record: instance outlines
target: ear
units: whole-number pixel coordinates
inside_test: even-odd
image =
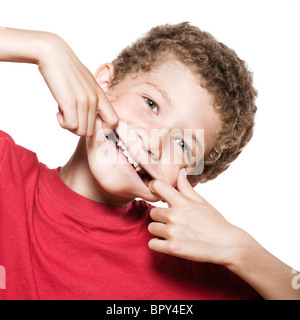
[[[109,63],[107,63],[102,65],[96,70],[96,71],[94,75],[95,78],[100,87],[105,91],[111,79],[113,78],[114,74],[114,68],[113,64]]]

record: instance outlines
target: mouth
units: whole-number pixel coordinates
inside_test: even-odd
[[[150,180],[154,179],[144,168],[141,163],[138,162],[133,159],[129,154],[128,150],[126,146],[116,133],[117,132],[113,131],[107,136],[106,135],[107,140],[115,146],[117,150],[119,150],[130,165],[133,170],[132,171],[141,179],[143,183],[147,186]]]

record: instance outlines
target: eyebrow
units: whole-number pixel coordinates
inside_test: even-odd
[[[170,97],[166,91],[157,85],[151,82],[146,82],[144,83],[152,87],[158,91],[159,91],[159,92],[162,96],[164,100],[169,104],[167,105],[171,105],[171,101]]]

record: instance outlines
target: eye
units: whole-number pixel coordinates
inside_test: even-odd
[[[189,148],[182,139],[178,138],[174,138],[174,140],[179,146],[183,151],[189,155]]]
[[[144,97],[145,101],[153,112],[158,113],[158,107],[156,103],[150,99],[145,97],[145,99]]]

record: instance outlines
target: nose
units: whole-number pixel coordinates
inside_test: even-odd
[[[141,129],[137,129],[136,133],[138,137],[141,141],[143,149],[150,155],[153,160],[158,161],[161,159],[163,147],[165,144],[169,135],[169,133],[167,129],[151,129],[148,131]]]

